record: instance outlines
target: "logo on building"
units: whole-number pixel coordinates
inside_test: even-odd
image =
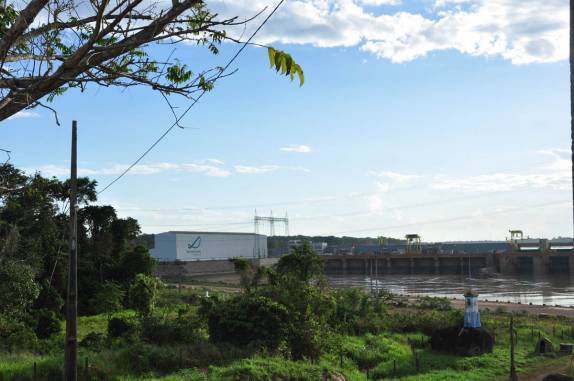
[[[197,236],[192,242],[188,242],[187,245],[186,254],[196,256],[201,256],[201,236]]]
[[[188,249],[196,249],[200,247],[201,243],[201,238],[199,235],[192,243],[188,244]]]

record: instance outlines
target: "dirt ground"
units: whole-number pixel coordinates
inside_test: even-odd
[[[487,309],[493,311],[497,309],[502,309],[507,312],[524,313],[524,312],[531,315],[536,315],[545,314],[551,316],[557,316],[574,317],[574,308],[568,307],[543,306],[539,305],[530,305],[510,303],[492,302],[486,302],[478,300],[479,310],[483,311]],[[451,304],[456,308],[463,309],[465,305],[464,300],[460,299],[451,300]]]

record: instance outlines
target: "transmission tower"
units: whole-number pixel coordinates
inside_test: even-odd
[[[279,217],[274,217],[272,210],[269,216],[258,216],[255,209],[254,224],[254,230],[256,234],[259,234],[259,225],[269,223],[269,228],[270,236],[275,236],[275,223],[282,223],[284,226],[284,235],[289,237],[289,222],[287,212],[283,218]]]

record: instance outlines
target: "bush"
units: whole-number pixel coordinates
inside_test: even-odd
[[[127,321],[121,318],[115,318],[109,319],[107,330],[109,338],[116,338],[120,337],[125,336],[132,332],[133,326]]]
[[[158,278],[142,274],[137,274],[134,280],[131,284],[128,292],[130,304],[141,316],[145,316],[150,315],[153,311],[158,298],[159,290],[163,284]]]
[[[179,369],[181,366],[179,349],[169,346],[165,346],[160,348],[155,346],[143,343],[130,346],[122,351],[119,356],[120,363],[125,364],[129,367],[129,372],[134,372],[139,374],[154,371],[158,371],[166,373]]]
[[[50,337],[51,335],[59,333],[61,330],[61,323],[56,313],[50,310],[46,309],[41,309],[36,312],[36,325],[35,332],[38,338],[44,339]]]
[[[415,313],[410,312],[406,313],[396,313],[388,315],[386,322],[387,328],[396,332],[421,332],[430,335],[436,330],[455,325],[462,325],[463,319],[463,312],[458,310],[454,310],[447,312],[430,310],[426,311],[418,311]]]
[[[23,322],[0,315],[0,350],[11,352],[17,350],[34,350],[37,346],[37,338],[33,330]]]
[[[440,311],[449,311],[453,309],[450,302],[447,298],[439,297],[435,297],[423,296],[418,298],[417,298],[414,304],[415,307],[421,309],[430,309]]]
[[[103,348],[105,345],[106,338],[103,334],[95,332],[92,331],[84,337],[84,339],[79,342],[79,347],[89,348],[93,350]]]
[[[64,300],[56,288],[49,285],[47,281],[44,279],[38,298],[34,301],[33,308],[36,309],[46,309],[52,311],[57,314],[57,316],[61,317],[64,315],[62,310],[65,303]]]
[[[109,320],[113,313],[119,311],[123,306],[124,292],[117,283],[108,281],[101,285],[96,293],[92,302],[93,308],[97,315],[98,314],[105,313]]]
[[[365,333],[378,333],[382,330],[384,323],[384,318],[386,311],[386,307],[382,298],[371,298],[367,293],[360,289],[340,289],[333,292],[336,307],[330,319],[330,325],[338,331],[342,333],[357,335],[361,335]]]
[[[254,297],[240,296],[223,301],[213,298],[209,299],[202,308],[203,314],[207,316],[210,340],[214,342],[226,342],[241,346],[250,344],[259,345],[274,351],[286,337],[286,323],[289,318],[287,309],[282,305],[268,298],[261,296]]]
[[[197,331],[201,324],[197,316],[190,314],[180,314],[177,318],[173,319],[167,318],[160,318],[151,316],[142,320],[141,329],[141,339],[147,342],[159,344],[178,343],[192,343],[197,337]]]
[[[0,309],[1,313],[7,316],[11,316],[17,319],[23,317],[32,305],[35,299],[38,297],[40,289],[38,285],[35,281],[35,277],[33,269],[29,266],[12,260],[4,260],[0,262]]]
[[[320,357],[322,344],[320,341],[321,333],[321,327],[319,323],[312,314],[308,313],[308,314],[293,318],[292,319],[288,331],[288,345],[291,353],[291,357],[296,360],[308,359],[315,360]]]

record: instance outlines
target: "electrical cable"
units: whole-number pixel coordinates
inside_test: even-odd
[[[204,89],[193,101],[187,108],[165,132],[142,154],[128,167],[119,175],[101,190],[97,192],[97,196],[107,190],[124,176],[134,167],[173,130],[191,109],[205,94],[208,90]],[[213,85],[237,58],[247,46],[259,31],[275,13],[285,0],[280,0],[278,3],[251,35],[247,41],[246,40],[234,55],[221,70],[217,76],[209,82]]]

